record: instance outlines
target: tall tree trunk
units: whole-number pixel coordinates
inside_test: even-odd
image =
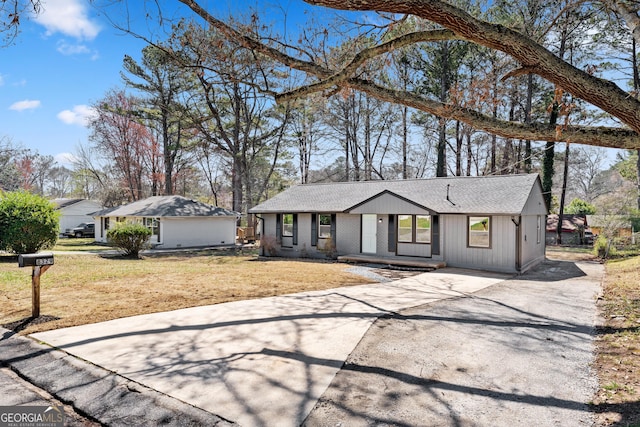
[[[640,99],[640,73],[638,68],[637,57],[637,48],[636,39],[632,36],[632,61],[633,75],[634,89],[636,97]],[[637,207],[640,211],[640,149],[638,149],[636,153],[637,153],[637,161],[636,165],[637,181]]]
[[[163,114],[162,123],[163,145],[165,177],[165,195],[173,195],[173,164],[171,154],[171,147],[170,134],[168,120],[165,113]]]
[[[559,210],[558,219],[558,225],[556,231],[556,240],[558,245],[562,244],[562,227],[564,211],[566,190],[568,178],[569,161],[570,153],[570,143],[566,142],[566,146],[564,164],[562,189],[561,193]]]
[[[437,150],[437,154],[436,177],[447,177],[447,172],[446,145],[447,145],[446,130],[447,121],[443,118],[439,118],[439,136]],[[439,100],[443,103],[447,101],[449,93],[449,88],[451,79],[449,65],[449,44],[445,42],[446,43],[442,43],[440,52],[441,56],[442,71],[440,75],[440,89]]]
[[[549,209],[551,210],[552,192],[554,169],[554,156],[555,142],[546,142],[545,151],[543,159],[543,177],[542,181],[543,191],[543,195]],[[555,92],[549,119],[550,127],[553,128],[557,125],[560,103],[556,93]],[[561,31],[560,46],[558,56],[563,60],[565,51],[567,39],[567,32],[566,28]],[[559,218],[559,222],[561,222],[563,218]]]
[[[456,120],[456,176],[462,176],[462,156],[463,136],[461,132],[461,122]]]
[[[532,120],[531,115],[532,108],[533,86],[533,74],[528,74],[527,79],[527,91],[525,109],[525,123],[530,124]],[[530,140],[525,140],[524,169],[524,173],[531,173],[532,169],[532,149]]]
[[[233,104],[234,126],[232,132],[232,138],[233,148],[232,153],[233,157],[232,162],[232,210],[239,213],[243,213],[243,203],[244,199],[243,188],[242,148],[240,132],[241,132],[242,114],[241,108],[242,98],[240,92],[240,88],[238,82],[233,82]]]
[[[491,175],[495,174],[496,170],[497,144],[497,137],[494,133],[491,138],[491,142],[490,163],[490,173]]]
[[[364,180],[369,181],[372,179],[372,171],[373,167],[372,163],[371,144],[371,114],[369,105],[370,101],[368,97],[365,98],[365,115],[364,134],[365,144],[364,157],[365,165],[364,175],[365,173]]]
[[[440,117],[439,122],[439,136],[437,148],[437,154],[436,177],[447,177],[446,160],[446,120]]]
[[[407,157],[408,135],[408,107],[404,106],[402,109],[402,179],[408,179]]]
[[[466,142],[467,154],[466,175],[467,176],[471,176],[472,160],[473,155],[472,146],[471,130],[467,128],[466,136],[467,144]]]

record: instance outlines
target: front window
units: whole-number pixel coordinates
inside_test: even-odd
[[[416,215],[416,243],[431,243],[431,216],[427,215]]]
[[[490,217],[468,217],[468,247],[490,248]]]
[[[287,237],[292,237],[293,235],[293,214],[284,214],[283,216],[282,231],[282,236]]]
[[[320,214],[319,217],[318,238],[327,238],[331,237],[331,215],[325,214]]]
[[[398,242],[409,242],[409,243],[413,241],[413,217],[410,215],[398,215]]]
[[[398,242],[405,243],[431,243],[431,215],[398,215]]]
[[[161,235],[160,234],[160,219],[158,218],[143,218],[143,225],[152,231],[152,235],[157,236]]]
[[[105,217],[104,219],[103,217],[103,226],[101,232],[101,237],[105,237],[104,236],[106,232],[110,227],[110,224],[109,217]]]

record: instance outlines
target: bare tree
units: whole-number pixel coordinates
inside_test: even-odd
[[[570,177],[569,181],[571,189],[577,197],[589,203],[593,203],[596,198],[610,191],[603,180],[602,173],[605,169],[606,157],[606,152],[604,148],[590,147],[573,147],[570,162],[569,161]]]
[[[322,64],[293,56],[259,41],[257,36],[251,36],[239,31],[213,16],[193,0],[180,0],[213,27],[245,47],[317,78],[318,82],[277,94],[278,101],[283,102],[315,92],[330,91],[338,87],[346,87],[361,91],[383,100],[409,106],[448,119],[460,120],[486,132],[507,138],[546,141],[560,141],[617,148],[640,149],[640,102],[611,82],[579,69],[555,55],[549,50],[525,35],[502,25],[487,22],[443,1],[428,0],[408,2],[401,0],[313,0],[312,4],[342,10],[376,11],[398,14],[411,14],[443,26],[441,30],[413,32],[356,52],[352,61],[339,69],[331,69]],[[360,79],[356,73],[360,66],[372,58],[411,44],[436,40],[463,40],[503,52],[520,65],[506,74],[504,78],[533,73],[556,85],[577,98],[582,99],[610,114],[628,127],[611,128],[570,125],[559,127],[536,123],[513,123],[493,118],[465,108],[432,100],[418,94],[408,93],[385,86],[379,82]]]
[[[90,126],[92,130],[91,138],[97,151],[113,166],[121,180],[123,187],[128,192],[130,201],[136,201],[147,196],[146,189],[149,175],[145,165],[145,159],[153,155],[152,150],[151,136],[147,128],[138,122],[132,112],[139,108],[140,100],[132,96],[128,96],[122,91],[110,91],[103,99],[96,103],[95,108],[97,116],[91,121]]]
[[[38,15],[41,11],[42,5],[40,0],[2,0],[0,3],[0,33],[4,39],[2,46],[7,46],[13,43],[18,34],[21,21],[27,18]]]

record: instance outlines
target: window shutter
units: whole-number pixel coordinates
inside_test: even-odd
[[[397,249],[396,240],[396,226],[395,215],[388,215],[388,251],[394,253],[395,253]]]
[[[312,214],[311,217],[311,245],[313,246],[317,246],[318,235],[317,228],[317,221],[318,215],[316,214]]]
[[[334,248],[337,248],[337,244],[336,225],[336,214],[331,214],[331,220],[330,233]]]
[[[439,219],[439,215],[433,215],[431,223],[432,230],[431,228],[432,236],[431,251],[432,255],[438,255],[440,254]]]
[[[282,240],[282,214],[276,214],[276,243],[281,244]]]
[[[298,216],[297,214],[293,214],[293,245],[297,245],[298,243]]]

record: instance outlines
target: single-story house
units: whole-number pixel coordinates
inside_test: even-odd
[[[514,273],[526,270],[545,260],[545,228],[547,208],[543,198],[541,182],[537,174],[480,177],[456,177],[391,181],[374,181],[296,185],[249,210],[262,219],[263,255],[290,257],[308,256],[312,257],[352,255],[401,258],[409,260],[428,260],[449,266]]]
[[[587,218],[587,216],[583,214],[563,214],[561,233],[562,244],[567,245],[580,245],[586,243],[585,232],[590,230]],[[547,244],[557,244],[557,231],[559,214],[549,214],[547,218],[546,229],[546,238]]]
[[[181,196],[173,195],[171,196],[154,196],[125,205],[94,212],[93,216],[96,224],[95,240],[99,242],[107,242],[107,231],[115,222],[130,221],[142,223],[152,231],[150,242],[154,247],[168,248],[198,247],[235,244],[236,234],[236,222],[238,214],[232,211],[210,205]]]
[[[593,233],[596,235],[604,235],[609,234],[615,237],[626,238],[631,238],[637,230],[634,229],[632,220],[630,217],[622,215],[588,215]]]
[[[60,211],[60,226],[59,228],[61,233],[67,229],[75,227],[82,223],[90,223],[94,221],[90,213],[103,209],[102,203],[95,201],[77,198],[60,198],[52,200],[56,206],[56,210]]]

